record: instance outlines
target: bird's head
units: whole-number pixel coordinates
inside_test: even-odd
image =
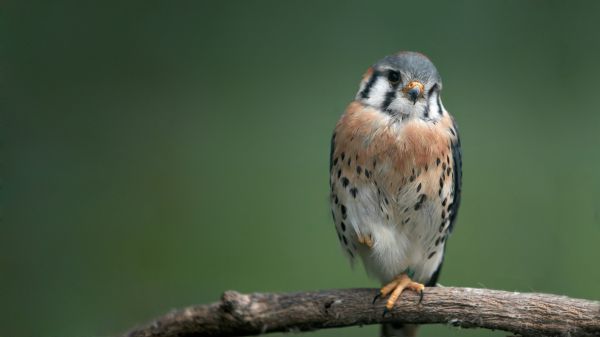
[[[441,78],[432,62],[423,54],[405,51],[393,55],[387,56],[370,67],[364,76],[355,99],[362,103],[394,116],[404,117],[437,118],[433,112],[441,116],[443,109],[439,97],[442,86]]]

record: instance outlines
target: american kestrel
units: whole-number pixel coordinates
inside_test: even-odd
[[[390,310],[404,289],[410,289],[422,294],[425,286],[435,286],[441,269],[446,242],[454,226],[460,201],[461,183],[461,152],[458,131],[453,118],[443,106],[440,96],[442,85],[441,78],[432,62],[424,55],[414,52],[401,52],[382,59],[369,68],[362,79],[358,93],[336,125],[331,141],[330,168],[331,209],[338,237],[346,256],[352,260],[360,257],[367,272],[381,281],[383,285],[377,297],[388,297],[385,310]],[[414,334],[414,328],[394,331],[394,327],[387,325],[382,329],[384,336],[397,333]]]

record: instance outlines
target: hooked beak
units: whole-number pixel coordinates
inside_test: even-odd
[[[402,91],[408,94],[410,98],[410,99],[413,103],[413,105],[416,104],[417,99],[423,95],[424,90],[424,86],[421,82],[417,81],[410,81],[402,90]]]

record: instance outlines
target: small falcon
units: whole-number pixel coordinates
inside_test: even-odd
[[[331,142],[330,165],[330,197],[332,213],[338,237],[344,252],[352,260],[360,257],[367,272],[381,281],[383,285],[377,298],[387,298],[386,310],[390,310],[405,288],[422,294],[425,286],[435,286],[441,269],[446,243],[455,223],[460,200],[462,171],[460,141],[455,121],[441,102],[442,81],[432,61],[422,54],[414,52],[401,52],[382,59],[369,68],[363,77],[358,92],[336,125]],[[416,327],[387,324],[382,327],[383,336],[414,335]]]

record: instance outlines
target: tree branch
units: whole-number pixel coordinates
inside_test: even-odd
[[[393,310],[384,317],[383,312],[385,301],[371,302],[378,290],[374,289],[350,289],[278,294],[266,293],[241,294],[234,291],[225,291],[220,302],[207,305],[194,306],[175,311],[157,319],[153,323],[127,333],[125,337],[161,337],[240,336],[282,331],[306,331],[319,329],[392,322],[426,324],[438,323],[469,328],[476,327],[508,331],[523,336],[600,336],[600,302],[539,293],[521,293],[482,289],[466,288],[434,287],[426,289],[423,301],[419,304],[417,295],[410,291],[403,293]]]

